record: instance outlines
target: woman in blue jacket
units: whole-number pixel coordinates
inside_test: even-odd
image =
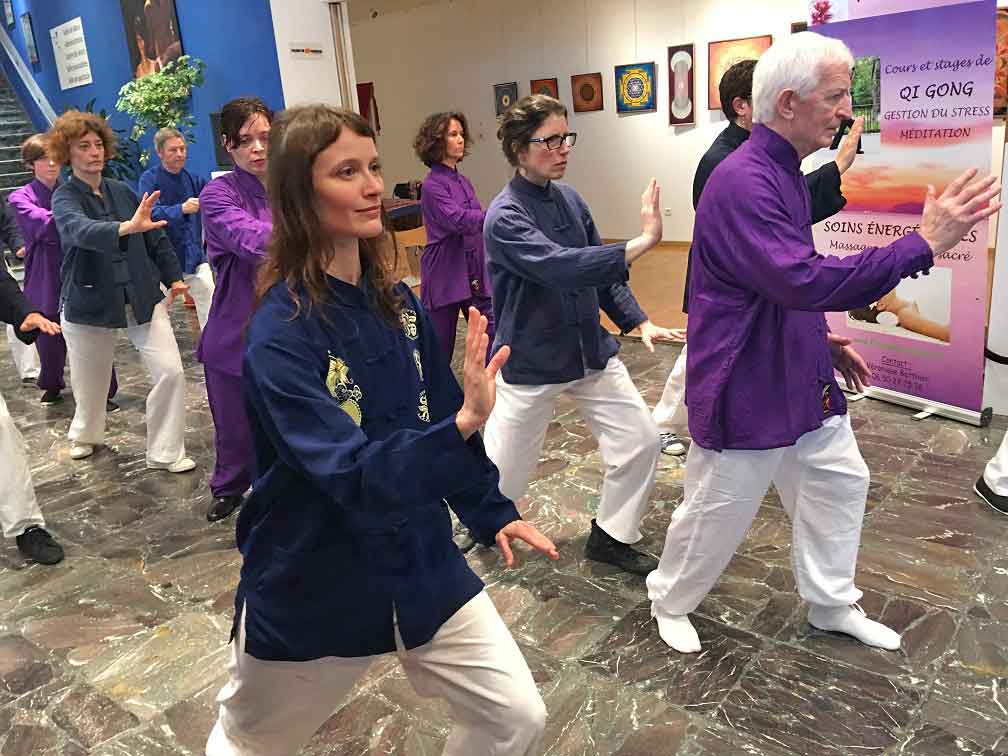
[[[236,532],[243,563],[237,594],[230,677],[218,697],[220,713],[205,750],[211,756],[294,754],[342,703],[358,679],[378,656],[395,652],[418,693],[448,699],[458,720],[443,752],[457,756],[532,754],[544,726],[545,710],[526,663],[478,579],[453,542],[449,506],[484,545],[497,544],[511,565],[510,541],[519,539],[557,559],[555,546],[519,516],[512,502],[498,491],[498,474],[477,431],[494,406],[494,378],[510,352],[502,348],[484,368],[487,319],[470,308],[462,393],[441,352],[432,325],[407,285],[393,283],[373,241],[384,233],[381,204],[383,186],[372,129],[356,114],[319,105],[289,109],[272,124],[267,185],[272,208],[273,236],[259,286],[259,303],[247,330],[242,380],[255,449],[254,487],[241,511]]]

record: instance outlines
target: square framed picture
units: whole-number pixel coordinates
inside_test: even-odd
[[[556,78],[531,79],[530,86],[530,94],[544,94],[559,100],[558,79]]]
[[[756,59],[772,45],[772,35],[759,36],[739,39],[710,42],[708,46],[708,106],[710,110],[717,110],[721,109],[719,90],[720,81],[726,71],[734,64],[746,59]]]
[[[647,112],[656,110],[655,80],[656,63],[652,62],[614,66],[615,78],[617,113]]]
[[[495,114],[498,116],[502,115],[507,109],[517,101],[517,82],[511,82],[507,83],[497,84],[493,87],[494,92]]]
[[[695,56],[693,44],[668,47],[669,89],[669,125],[685,125],[695,123]]]
[[[572,75],[571,84],[573,108],[575,112],[583,112],[600,111],[604,109],[602,82],[602,76],[600,72]]]
[[[20,22],[29,61],[32,65],[38,65],[39,59],[30,12],[25,12],[20,17]]]

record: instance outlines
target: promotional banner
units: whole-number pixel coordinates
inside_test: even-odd
[[[865,117],[864,151],[842,178],[842,191],[848,202],[844,210],[813,229],[818,251],[842,257],[870,247],[885,246],[919,228],[928,183],[940,194],[948,183],[969,167],[990,172],[995,61],[995,3],[886,0],[844,3],[819,0],[811,5],[812,31],[845,41],[856,59],[851,86],[855,116]],[[931,274],[905,280],[870,306],[827,316],[831,331],[850,337],[871,368],[875,387],[918,400],[910,406],[945,405],[972,413],[981,412],[984,369],[984,335],[987,299],[988,227],[986,220],[972,229],[956,247],[937,256]],[[979,422],[979,416],[959,418]]]

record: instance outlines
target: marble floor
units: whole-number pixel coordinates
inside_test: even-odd
[[[682,657],[663,646],[649,617],[643,580],[582,559],[582,550],[598,494],[602,466],[595,443],[571,403],[559,404],[524,513],[556,541],[563,557],[557,564],[524,555],[514,570],[504,570],[495,552],[478,548],[468,556],[526,655],[550,713],[542,754],[645,756],[908,754],[1008,754],[1008,618],[1008,521],[971,496],[971,485],[1005,432],[1002,417],[986,430],[938,419],[915,422],[909,410],[869,400],[852,405],[853,424],[873,477],[858,572],[864,608],[905,634],[901,652],[882,652],[809,628],[789,567],[789,525],[777,498],[769,494],[741,550],[695,617],[705,653]],[[128,342],[116,348],[123,411],[109,418],[109,445],[87,461],[72,462],[65,437],[73,401],[43,409],[36,389],[19,385],[6,350],[0,342],[0,388],[30,447],[39,499],[52,531],[67,548],[67,559],[57,567],[26,566],[11,541],[0,547],[0,756],[159,756],[203,753],[225,667],[232,598],[239,567],[231,520],[211,525],[204,520],[214,440],[199,364],[192,357],[196,325],[191,312],[176,308],[174,318],[188,378],[187,447],[200,466],[187,476],[149,471],[144,467],[144,372]],[[395,662],[380,662],[302,752],[309,756],[438,755],[451,722],[444,703],[416,697]],[[669,517],[683,496],[680,461],[664,457],[645,526],[644,548],[658,554]],[[624,342],[623,357],[649,404],[657,400],[678,348],[665,345],[651,356],[636,342]]]

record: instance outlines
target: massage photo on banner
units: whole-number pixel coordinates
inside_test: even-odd
[[[927,276],[904,279],[891,291],[870,306],[848,311],[848,323],[851,327],[880,334],[902,337],[939,344],[950,344],[950,326],[952,279],[952,269],[934,267]]]
[[[127,43],[135,79],[161,70],[170,62],[181,56],[183,51],[178,28],[178,19],[174,0],[120,0]]]

